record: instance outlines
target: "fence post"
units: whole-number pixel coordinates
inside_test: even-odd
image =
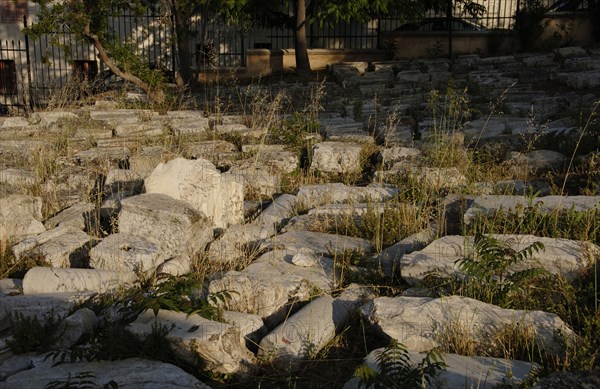
[[[29,39],[28,34],[26,31],[24,35],[25,43],[26,58],[27,80],[27,88],[23,88],[24,92],[27,90],[27,97],[25,97],[25,105],[29,104],[29,109],[33,109],[34,104],[33,103],[32,84],[31,71],[31,67],[29,47]],[[25,32],[28,26],[27,21],[27,17],[25,14],[23,18]]]

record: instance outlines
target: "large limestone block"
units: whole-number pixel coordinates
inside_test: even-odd
[[[230,299],[219,303],[223,309],[254,314],[261,316],[268,327],[272,328],[278,324],[284,319],[295,302],[308,300],[316,290],[330,292],[334,286],[334,267],[331,258],[321,257],[315,260],[313,266],[296,266],[292,261],[293,255],[287,255],[279,249],[264,254],[242,271],[229,271],[222,278],[211,281],[209,288],[209,293],[217,293],[225,291],[233,292]]]
[[[226,227],[232,224],[239,224],[243,222],[243,194],[244,186],[240,176],[220,173],[209,161],[201,159],[195,160],[189,160],[182,158],[177,158],[166,163],[160,163],[145,181],[145,185],[147,193],[159,193],[167,195],[179,200],[187,201],[196,209],[204,213],[217,227]]]
[[[362,169],[361,153],[363,146],[357,143],[345,142],[323,142],[315,145],[312,150],[312,161],[310,167],[311,170],[331,174],[349,174],[360,173]]]
[[[0,237],[0,245],[4,245],[9,241],[14,244],[30,236],[39,234],[45,231],[44,225],[41,223],[42,217],[41,211],[42,205],[42,198],[26,195],[11,195],[6,197],[0,198],[0,229],[2,233]]]
[[[600,208],[600,196],[549,196],[532,198],[521,196],[495,195],[486,195],[475,198],[471,205],[464,215],[464,221],[467,223],[480,214],[491,214],[500,210],[506,212],[521,213],[525,208],[534,207],[541,213],[549,213],[562,210],[587,211]]]
[[[490,235],[500,242],[507,245],[518,252],[536,242],[542,243],[545,247],[528,260],[516,263],[510,267],[508,271],[521,271],[537,267],[542,268],[554,274],[560,274],[569,279],[573,279],[592,263],[600,253],[600,247],[590,242],[578,241],[563,239],[538,237],[530,235]],[[455,261],[465,257],[475,257],[473,237],[453,236],[446,236],[434,241],[422,250],[404,255],[400,261],[402,278],[411,285],[415,285],[422,281],[428,273],[434,271],[445,276],[461,274]]]
[[[536,365],[529,362],[486,357],[468,356],[447,353],[442,355],[446,366],[445,370],[439,371],[430,387],[447,389],[458,388],[471,388],[490,389],[498,387],[518,387],[536,370]],[[380,368],[377,360],[385,349],[381,348],[374,350],[368,354],[364,361],[365,365],[379,372]],[[416,367],[424,358],[427,354],[409,351],[409,355],[411,366]],[[343,389],[356,389],[363,388],[358,378],[353,378],[344,385]]]
[[[310,358],[323,349],[347,323],[351,314],[360,306],[360,294],[354,290],[350,290],[343,293],[337,298],[326,295],[317,298],[286,320],[261,340],[257,356],[269,359],[273,363],[286,368],[295,367],[300,360]]]
[[[136,275],[132,272],[89,269],[73,269],[38,267],[34,267],[27,272],[23,280],[23,293],[27,295],[53,293],[76,292],[94,292],[103,293],[119,289],[125,289],[131,286],[137,279]]]
[[[113,382],[120,388],[143,389],[157,388],[186,389],[192,388],[205,389],[210,388],[188,373],[176,366],[162,362],[137,358],[133,358],[115,361],[107,361],[68,363],[52,366],[51,358],[31,369],[25,370],[11,376],[2,385],[3,389],[43,388],[54,382],[78,382],[76,376],[84,374],[92,374],[90,380],[101,387]]]
[[[197,315],[188,315],[184,313],[164,310],[160,310],[156,317],[151,309],[140,314],[128,328],[136,335],[148,335],[152,333],[154,325],[164,325],[169,332],[166,337],[170,343],[176,355],[192,364],[200,357],[210,371],[225,374],[248,372],[255,359],[253,354],[246,348],[245,341],[238,328],[229,324],[209,320]]]
[[[90,250],[90,266],[97,269],[120,271],[132,271],[138,273],[151,273],[168,258],[160,251],[160,247],[156,244],[144,238],[124,233],[111,234]]]
[[[521,173],[528,174],[532,172],[538,173],[553,170],[563,169],[567,163],[567,158],[562,153],[550,150],[535,150],[528,153],[511,152],[505,162],[517,173]]]
[[[443,346],[445,332],[450,331],[458,332],[467,339],[472,340],[478,348],[494,347],[495,336],[502,331],[519,328],[531,331],[538,347],[550,353],[560,353],[564,345],[555,337],[558,331],[568,338],[574,338],[575,334],[557,315],[539,311],[532,311],[505,309],[473,299],[459,296],[450,296],[436,299],[425,297],[379,297],[361,307],[361,311],[368,321],[388,336],[405,345],[407,349],[419,352],[425,352],[439,346]]]
[[[119,232],[143,238],[158,245],[162,253],[168,256],[175,256],[181,254],[191,257],[205,248],[206,244],[212,240],[213,236],[212,226],[203,213],[192,207],[188,202],[175,199],[167,195],[155,193],[148,193],[127,198],[121,201],[122,208],[119,217]]]
[[[16,258],[31,257],[42,258],[48,263],[55,267],[79,267],[87,265],[91,237],[81,230],[67,225],[68,226],[60,226],[22,241],[12,248]]]

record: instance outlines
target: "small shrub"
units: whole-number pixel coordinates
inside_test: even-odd
[[[95,382],[96,376],[90,372],[81,372],[71,376],[70,372],[65,380],[55,380],[48,383],[43,389],[118,389],[118,384],[112,380],[107,383],[100,385]]]
[[[490,236],[478,234],[474,238],[474,255],[470,257],[465,257],[456,261],[458,268],[466,275],[466,280],[459,290],[459,294],[493,304],[498,304],[504,301],[508,293],[515,288],[519,288],[528,282],[529,278],[545,271],[537,268],[514,272],[510,272],[510,267],[515,264],[532,258],[533,254],[545,248],[541,242],[535,242],[521,250],[517,251],[508,244]]]
[[[6,342],[13,352],[17,354],[29,352],[34,352],[41,353],[50,351],[56,342],[61,337],[60,328],[61,320],[52,311],[41,320],[34,316],[26,316],[18,312],[10,317],[11,326],[9,331],[11,336]]]
[[[379,372],[365,365],[358,368],[355,372],[355,377],[360,378],[360,387],[371,388],[421,388],[429,386],[434,386],[435,378],[439,371],[445,370],[446,366],[442,355],[439,350],[435,349],[428,352],[423,360],[415,366],[411,363],[410,354],[404,345],[397,343],[393,343],[376,356]]]

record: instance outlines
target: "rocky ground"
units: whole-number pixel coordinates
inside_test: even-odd
[[[213,86],[195,100],[197,108],[160,112],[141,108],[143,103],[101,100],[90,106],[40,111],[24,116],[0,118],[0,231],[3,248],[0,269],[0,388],[88,387],[155,388],[242,386],[366,387],[367,377],[384,386],[420,386],[422,373],[429,385],[452,388],[533,385],[541,387],[584,387],[597,381],[600,316],[598,310],[597,261],[600,256],[600,171],[598,103],[600,90],[600,52],[572,46],[550,53],[484,58],[462,55],[452,65],[441,59],[331,65],[326,79],[304,84],[280,82]],[[550,375],[555,370],[580,370]]]

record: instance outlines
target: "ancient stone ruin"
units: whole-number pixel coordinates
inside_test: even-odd
[[[76,383],[88,377],[98,386],[184,388],[218,386],[221,382],[281,387],[288,382],[313,388],[315,375],[328,386],[351,388],[365,387],[356,371],[368,367],[381,373],[391,344],[403,344],[413,367],[428,360],[430,350],[438,350],[446,364],[429,384],[448,388],[514,385],[533,380],[545,361],[564,359],[580,341],[598,347],[561,309],[568,296],[552,294],[568,283],[592,285],[600,253],[600,170],[598,104],[600,96],[600,51],[565,47],[551,53],[482,58],[476,55],[459,56],[453,64],[440,59],[330,65],[326,79],[303,84],[272,80],[246,86],[219,85],[220,101],[206,93],[196,96],[195,106],[162,114],[115,99],[75,108],[37,112],[25,117],[0,117],[0,235],[2,252],[0,272],[0,388],[43,388],[52,383]],[[540,294],[523,287],[516,275],[527,277],[527,285],[546,286]],[[516,338],[527,341],[530,352],[517,352]],[[22,334],[38,329],[46,342],[26,343],[40,334]],[[489,261],[476,270],[464,259]]]

